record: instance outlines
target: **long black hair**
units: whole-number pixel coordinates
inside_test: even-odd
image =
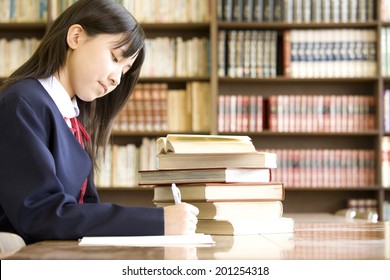
[[[55,74],[65,65],[67,56],[68,46],[66,41],[68,29],[75,24],[81,25],[88,35],[92,37],[101,34],[123,34],[122,40],[118,43],[117,48],[125,46],[124,58],[130,57],[138,53],[137,57],[130,70],[122,77],[121,82],[113,92],[91,102],[84,102],[78,98],[78,103],[80,110],[79,118],[91,136],[92,141],[86,144],[86,149],[96,168],[96,156],[100,148],[105,147],[108,142],[111,132],[114,119],[126,103],[132,92],[138,80],[145,55],[144,48],[145,33],[133,16],[122,6],[114,0],[79,0],[62,13],[52,24],[43,38],[39,46],[31,58],[13,73],[5,82],[2,87],[26,78],[33,78],[40,79],[47,78]]]

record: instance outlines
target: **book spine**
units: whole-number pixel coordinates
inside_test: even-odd
[[[264,0],[263,20],[265,22],[273,22],[274,20],[274,0]]]
[[[244,15],[243,6],[243,0],[233,0],[233,14],[232,21],[238,22],[242,22],[243,20],[243,13]]]
[[[226,38],[226,32],[225,30],[221,30],[218,34],[218,76],[221,77],[225,77],[226,75],[226,43],[227,45]]]
[[[246,22],[253,22],[254,20],[254,1],[257,1],[255,0],[242,0],[244,1],[243,8],[243,20]]]
[[[294,19],[294,15],[293,13],[294,9],[293,2],[295,0],[283,0],[282,5],[282,15],[283,21],[288,23],[292,23]]]
[[[233,0],[224,0],[224,21],[231,22],[233,18]]]
[[[314,149],[310,150],[306,149],[302,150],[300,149],[286,150],[273,150],[274,153],[278,154],[278,175],[273,177],[273,180],[282,180],[288,188],[301,187],[315,188],[320,187],[332,188],[343,187],[354,187],[373,186],[375,183],[375,153],[373,150],[325,149]],[[390,165],[389,163],[382,169],[387,170],[386,176],[388,181],[388,169]],[[382,155],[383,158],[389,156],[389,151],[387,155]],[[382,143],[382,147],[387,144]]]
[[[390,187],[390,137],[383,137],[382,140],[382,157],[381,161],[382,175],[382,186],[386,187]]]
[[[227,73],[229,77],[236,77],[236,67],[235,62],[236,64],[236,57],[237,49],[236,51],[237,35],[237,31],[233,30],[232,31],[228,31],[228,36],[227,40],[228,48],[228,54],[227,69]]]
[[[263,22],[264,20],[263,14],[264,8],[264,1],[266,0],[252,0],[254,1],[253,16],[253,20],[257,22]]]
[[[221,132],[225,132],[225,116],[226,112],[225,103],[225,96],[223,95],[219,95],[218,98],[218,131]]]
[[[291,46],[292,42],[291,41],[291,30],[285,30],[283,33],[283,56],[284,76],[287,77],[291,77],[291,63],[292,59]]]

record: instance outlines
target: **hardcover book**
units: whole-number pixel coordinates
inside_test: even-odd
[[[232,202],[192,202],[190,203],[199,209],[198,219],[214,219],[218,220],[241,219],[245,217],[245,219],[265,219],[278,218],[282,216],[283,212],[283,205],[281,201],[236,201]],[[156,207],[165,207],[174,204],[167,202],[155,202]]]
[[[266,168],[212,168],[208,169],[183,169],[161,170],[139,170],[139,185],[161,185],[175,183],[190,183],[213,182],[223,182],[227,183],[242,182],[249,182],[258,183],[271,181],[271,170]]]
[[[194,201],[201,202],[232,201],[280,201],[284,200],[285,192],[283,183],[203,183],[199,184],[183,184],[178,186],[181,192],[181,197],[183,202],[189,202]],[[173,202],[173,198],[172,194],[171,185],[165,185],[163,186],[158,186],[154,187],[154,197],[153,201],[156,203],[161,202]]]
[[[187,153],[179,154],[171,153],[158,155],[158,169],[185,169],[208,168],[277,168],[277,158],[276,154],[268,152],[235,153]]]

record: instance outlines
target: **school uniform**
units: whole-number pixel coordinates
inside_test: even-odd
[[[73,112],[63,107],[55,105],[59,102],[54,93],[48,94],[54,87],[46,80],[26,79],[11,85],[0,93],[0,231],[7,231],[17,233],[28,243],[51,239],[77,239],[84,236],[125,235],[157,235],[164,234],[164,226],[163,209],[159,208],[137,207],[126,207],[109,203],[99,203],[99,197],[93,182],[91,160],[73,134],[64,118],[77,114],[77,110]],[[86,178],[88,178],[86,191],[83,204],[79,204],[80,188]],[[74,105],[69,96],[67,101]],[[64,91],[60,94],[64,98]]]

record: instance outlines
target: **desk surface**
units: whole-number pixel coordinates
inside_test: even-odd
[[[361,220],[347,220],[343,218],[326,215],[293,215],[296,222],[294,234],[271,234],[251,236],[213,236],[216,245],[208,247],[189,247],[185,246],[179,247],[79,247],[77,241],[45,241],[33,244],[23,248],[7,259],[138,259],[203,259],[207,260],[218,259],[390,259],[390,222],[369,223]]]

